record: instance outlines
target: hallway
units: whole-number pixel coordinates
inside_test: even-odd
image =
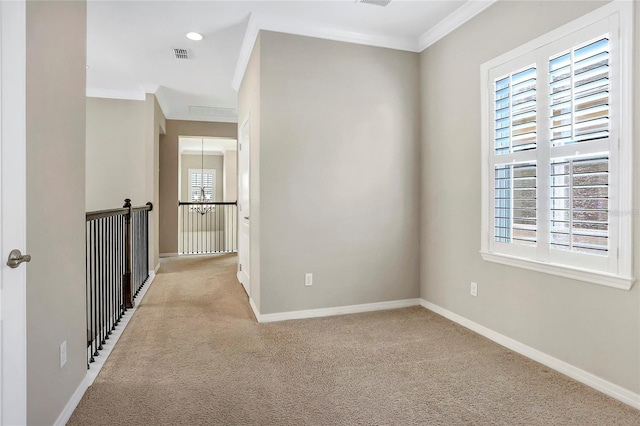
[[[606,424],[631,425],[640,423],[640,412],[504,348],[421,307],[315,319],[257,324],[236,277],[236,255],[165,258],[158,274],[97,379],[87,391],[68,424],[73,425],[115,425],[296,424],[332,425],[349,424]]]

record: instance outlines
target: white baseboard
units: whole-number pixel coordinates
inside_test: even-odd
[[[68,421],[81,400],[84,394],[90,385],[89,380],[90,382],[89,374],[87,373],[82,381],[55,422],[53,426],[65,426]]]
[[[249,299],[250,306],[255,316],[257,321],[260,322],[259,317],[260,319],[260,314],[258,309],[254,301],[250,296]]]
[[[160,264],[159,262],[155,267],[153,271],[154,275],[154,277],[157,273],[161,265]],[[151,275],[151,270],[150,273]]]
[[[513,339],[499,333],[439,306],[420,298],[420,305],[493,341],[524,356],[540,363],[571,378],[595,389],[611,397],[640,410],[640,395],[628,390],[588,372]]]
[[[326,308],[285,312],[269,314],[261,314],[252,306],[258,322],[263,323],[282,321],[296,319],[313,318],[375,311],[401,308],[420,305],[420,299],[408,299],[373,303]]]
[[[99,356],[95,358],[95,362],[90,364],[90,368],[82,381],[55,422],[53,426],[65,426],[88,388],[92,385],[105,363],[129,322],[133,316],[155,278],[155,271],[149,271],[149,277],[147,281],[136,297],[136,306],[128,310],[121,320],[116,329],[113,330],[108,340],[104,344]]]
[[[159,253],[159,257],[161,258],[176,257],[180,255],[176,252],[177,253]]]

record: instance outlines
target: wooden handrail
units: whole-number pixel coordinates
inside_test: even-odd
[[[89,221],[112,216],[124,215],[128,213],[130,209],[124,208],[117,208],[119,209],[114,209],[95,211],[86,213],[86,221]]]
[[[112,216],[125,215],[129,213],[129,208],[123,208],[110,209],[88,212],[86,212],[86,221],[89,221]],[[130,209],[133,211],[146,211],[144,210],[153,211],[153,206],[151,202],[147,202],[145,206],[133,207]]]
[[[178,206],[185,205],[237,205],[237,201],[233,201],[213,202],[188,202],[178,201]]]

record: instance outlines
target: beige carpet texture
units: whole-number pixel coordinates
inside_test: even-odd
[[[225,256],[165,258],[157,276],[93,385],[88,389],[68,425],[564,425],[640,425],[640,412],[550,369],[502,347],[442,317],[420,307],[258,325],[250,309],[245,292],[236,279],[236,256]]]

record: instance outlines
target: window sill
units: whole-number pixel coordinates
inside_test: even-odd
[[[567,266],[514,257],[506,255],[480,251],[483,260],[506,265],[549,274],[577,280],[606,286],[624,290],[630,290],[634,284],[635,278],[631,277],[626,277],[595,271],[577,268],[567,267]]]

